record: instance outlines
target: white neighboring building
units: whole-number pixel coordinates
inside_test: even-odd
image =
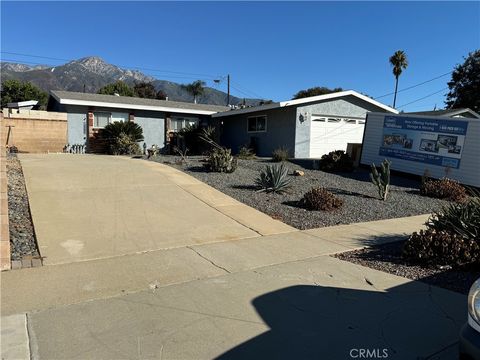
[[[378,165],[386,158],[392,162],[391,168],[398,171],[421,176],[427,171],[430,176],[436,178],[449,177],[467,185],[480,187],[480,115],[472,113],[477,116],[459,117],[456,111],[452,111],[446,116],[430,116],[411,114],[399,114],[371,113],[367,116],[364,140],[362,148],[361,164],[368,165],[374,163]]]

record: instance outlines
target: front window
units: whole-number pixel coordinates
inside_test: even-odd
[[[94,115],[94,127],[97,128],[103,128],[111,122],[111,115],[110,113],[102,112],[95,112]]]
[[[199,122],[198,118],[175,117],[174,117],[171,120],[171,131],[176,132],[178,132],[188,126],[198,126]]]
[[[129,121],[129,114],[127,113],[115,112],[110,113],[108,112],[95,112],[94,115],[94,127],[97,128],[103,128],[107,125],[114,122],[124,122]]]
[[[266,131],[267,121],[267,117],[266,115],[263,115],[259,116],[254,116],[250,117],[247,119],[248,123],[247,128],[248,132],[264,132]]]
[[[129,120],[129,114],[127,113],[116,112],[112,112],[111,115],[111,122],[128,122]]]

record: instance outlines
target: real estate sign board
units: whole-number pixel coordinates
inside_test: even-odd
[[[379,153],[381,156],[385,156],[446,167],[459,169],[466,134],[468,125],[467,121],[443,119],[412,118],[401,116],[385,116],[384,120],[382,144]]]

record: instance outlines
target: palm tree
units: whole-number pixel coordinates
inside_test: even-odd
[[[193,96],[194,102],[196,105],[197,101],[197,96],[201,95],[204,91],[204,87],[206,84],[204,81],[198,80],[191,83],[192,84],[181,85],[181,87]]]
[[[397,93],[399,76],[401,75],[403,70],[407,68],[408,64],[408,62],[406,54],[403,50],[398,50],[390,57],[389,61],[390,63],[393,67],[393,73],[395,77],[396,81],[394,97],[393,106],[393,108],[395,108]]]

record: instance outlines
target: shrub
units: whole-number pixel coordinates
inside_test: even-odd
[[[140,147],[137,142],[133,141],[130,136],[122,133],[120,135],[109,143],[109,152],[114,155],[138,155],[142,153]]]
[[[307,209],[312,210],[317,210],[330,211],[339,208],[343,205],[343,200],[337,197],[332,193],[324,188],[318,187],[314,188],[305,193],[303,198],[301,202]]]
[[[473,197],[463,203],[452,203],[445,206],[439,211],[432,214],[427,223],[427,227],[439,231],[447,231],[455,234],[467,240],[470,239],[477,239],[480,243],[480,197]]]
[[[342,150],[336,150],[322,156],[320,160],[320,164],[319,166],[320,170],[328,172],[350,172],[354,169],[353,165],[353,161],[348,154],[347,154]]]
[[[380,169],[380,173],[374,164],[371,165],[371,170],[370,177],[374,185],[376,185],[380,198],[385,201],[389,193],[390,183],[390,168],[391,162],[386,159],[382,163]]]
[[[288,168],[282,163],[278,165],[267,165],[264,169],[260,171],[259,176],[255,181],[255,184],[262,188],[260,191],[272,192],[277,193],[282,193],[287,192],[290,187],[291,180],[288,176]]]
[[[475,265],[480,265],[480,247],[478,242],[473,239],[466,240],[457,234],[442,230],[438,231],[434,229],[427,229],[412,234],[408,241],[404,244],[403,255],[408,259],[432,265],[448,265],[452,266]]]
[[[144,140],[143,131],[140,125],[136,123],[129,121],[121,122],[117,121],[109,124],[104,127],[103,132],[103,136],[106,140],[111,141],[117,139],[122,134],[127,135],[132,141],[136,142],[140,142]]]
[[[459,202],[465,201],[467,197],[467,192],[465,188],[456,181],[451,179],[446,178],[438,179],[424,179],[421,184],[420,191],[421,195],[436,198]]]
[[[213,139],[214,132],[214,128],[209,127],[202,129],[202,134],[198,137],[205,142],[210,145],[211,149],[204,165],[209,171],[219,172],[232,173],[236,170],[237,166],[237,159],[233,157],[231,153],[231,149],[225,148],[216,143]]]
[[[188,160],[187,153],[188,155],[189,149],[187,148],[181,149],[175,146],[173,150],[174,150],[174,152],[180,156],[180,160],[176,162],[179,164],[187,164]]]
[[[178,135],[183,142],[183,148],[188,148],[190,153],[199,155],[208,152],[210,149],[208,145],[202,139],[202,134],[207,133],[210,138],[214,138],[213,137],[214,128],[209,127],[205,128],[195,125],[188,125],[179,131]]]
[[[109,153],[115,155],[134,155],[141,154],[141,150],[137,142],[144,141],[143,131],[140,125],[130,121],[125,122],[114,122],[106,125],[102,132],[102,136],[107,142]]]
[[[480,266],[480,198],[476,196],[463,203],[453,203],[443,207],[440,211],[433,213],[426,224],[427,229],[412,234],[405,244],[403,254],[406,258],[431,264],[458,266],[469,264]]]
[[[272,161],[277,162],[283,162],[288,160],[289,156],[289,150],[283,147],[282,147],[275,149],[272,153]]]
[[[239,152],[237,156],[240,159],[249,160],[255,158],[255,154],[252,149],[246,146],[242,146],[241,148],[240,146]]]
[[[209,171],[225,173],[232,173],[236,170],[237,166],[237,159],[231,155],[231,149],[223,148],[214,148],[209,154],[204,165]]]

